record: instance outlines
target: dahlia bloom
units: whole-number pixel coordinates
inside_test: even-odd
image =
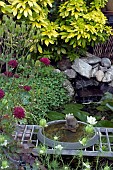
[[[14,117],[20,119],[25,118],[25,111],[23,107],[18,106],[14,108],[13,113]]]
[[[5,92],[1,89],[0,90],[0,99],[1,99],[5,96]]]
[[[28,85],[24,86],[23,85],[23,89],[26,91],[30,91],[31,90],[31,86],[26,86]]]
[[[17,67],[18,66],[18,62],[15,60],[10,60],[8,63],[8,65],[12,67],[13,68]]]
[[[8,71],[6,71],[5,70],[4,75],[8,77],[13,77],[13,73]]]
[[[50,65],[50,60],[47,58],[41,58],[40,61],[41,62],[45,64],[46,65]]]

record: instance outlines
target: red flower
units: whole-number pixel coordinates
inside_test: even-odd
[[[41,62],[45,64],[46,65],[50,65],[50,61],[51,62],[48,58],[41,58],[40,61]]]
[[[14,108],[13,113],[14,117],[19,118],[20,119],[25,118],[25,112],[24,108],[23,108],[19,106],[18,106]]]
[[[13,73],[8,71],[6,71],[5,70],[4,75],[8,77],[13,77]]]
[[[8,63],[8,65],[12,67],[13,68],[17,67],[18,66],[18,62],[15,60],[10,60]]]
[[[1,89],[0,90],[0,99],[1,99],[5,96],[5,92]]]
[[[31,86],[23,86],[23,89],[26,91],[30,91],[31,90]]]
[[[14,75],[15,78],[19,78],[19,75],[17,74]]]

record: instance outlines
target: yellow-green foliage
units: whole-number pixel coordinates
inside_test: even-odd
[[[0,1],[0,10],[4,13],[9,13],[10,11],[10,16],[12,16],[20,22],[24,20],[26,24],[31,24],[33,31],[35,27],[36,28],[35,32],[32,37],[30,37],[29,41],[29,45],[30,52],[40,53],[43,54],[46,50],[48,54],[50,53],[53,55],[57,54],[55,57],[62,54],[66,54],[69,50],[76,47],[85,48],[89,45],[93,45],[98,42],[104,42],[108,38],[111,33],[111,27],[106,25],[107,20],[101,11],[101,8],[106,4],[107,0],[64,0],[59,3],[59,0],[8,0],[6,5],[3,1]],[[72,55],[69,57],[73,58]]]
[[[106,39],[111,33],[111,28],[107,26],[105,26],[107,20],[103,13],[102,13],[100,9],[97,10],[95,9],[92,10],[86,6],[86,3],[82,0],[71,0],[67,1],[63,4],[60,6],[59,15],[61,16],[60,23],[60,31],[61,39],[64,39],[66,43],[69,42],[73,47],[74,49],[77,45],[78,46],[86,47],[86,45],[91,44],[93,45],[94,42],[98,42],[98,41],[102,42],[106,40]]]
[[[37,34],[31,38],[32,40],[32,45],[30,49],[30,52],[36,51],[37,53],[37,48],[40,53],[41,53],[43,52],[42,47],[44,44],[47,46],[50,44],[54,44],[57,40],[57,36],[59,35],[57,31],[56,30],[58,29],[58,25],[53,22],[50,22],[49,19],[47,23],[46,21],[46,26],[40,29],[38,27],[36,31],[37,31]]]
[[[91,11],[94,7],[94,9],[97,8],[95,9],[102,8],[106,5],[106,4],[108,1],[109,0],[93,0],[92,2],[91,0],[90,7]]]
[[[0,1],[0,11],[3,13],[11,13],[12,12],[11,9],[10,5],[6,4],[4,1]]]
[[[32,23],[34,24],[32,25],[40,28],[41,26],[45,26],[45,22],[47,18],[48,12],[47,4],[48,5],[51,7],[52,7],[52,0],[43,0],[45,1],[41,0],[37,1],[38,0],[14,0],[16,1],[10,0],[11,8],[14,16],[17,16],[17,19],[19,19],[23,17],[27,18]],[[36,24],[37,23],[39,24]]]

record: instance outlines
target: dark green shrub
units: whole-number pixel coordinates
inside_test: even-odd
[[[63,105],[68,102],[70,98],[69,97],[66,90],[64,89],[62,85],[64,80],[66,79],[64,75],[60,73],[55,72],[53,67],[49,65],[50,66],[45,66],[44,64],[39,61],[37,61],[37,66],[35,66],[31,61],[30,65],[27,61],[24,61],[24,63],[19,62],[18,68],[16,73],[15,73],[13,77],[2,76],[0,80],[1,87],[5,92],[5,96],[3,101],[3,105],[1,106],[2,110],[2,114],[6,114],[8,112],[9,114],[12,113],[12,109],[16,106],[22,106],[26,111],[26,120],[28,124],[38,124],[38,120],[42,118],[47,116],[48,111],[53,110],[53,111],[62,107],[62,105]],[[20,78],[16,78],[17,73],[18,73]],[[23,87],[28,86],[28,90]]]
[[[42,117],[46,116],[47,112],[51,110],[55,110],[59,108],[63,105],[69,101],[69,98],[66,91],[63,87],[62,84],[65,79],[64,75],[61,73],[56,73],[51,66],[49,66],[47,67],[37,68],[35,76],[33,79],[31,78],[28,79],[28,84],[32,87],[32,91],[31,95],[33,95],[34,102],[33,100],[32,103],[32,113],[36,118]],[[32,115],[31,115],[29,119],[30,123],[34,120],[32,120]]]

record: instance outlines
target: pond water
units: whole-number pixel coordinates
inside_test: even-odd
[[[65,123],[63,122],[64,123],[52,124],[47,127],[46,127],[44,132],[46,137],[49,138],[53,140],[55,135],[56,136],[58,137],[58,141],[61,142],[78,142],[82,137],[83,139],[84,133],[84,129],[85,125],[80,123],[79,122],[79,127],[77,127],[76,132],[72,132],[66,129],[65,127]]]

